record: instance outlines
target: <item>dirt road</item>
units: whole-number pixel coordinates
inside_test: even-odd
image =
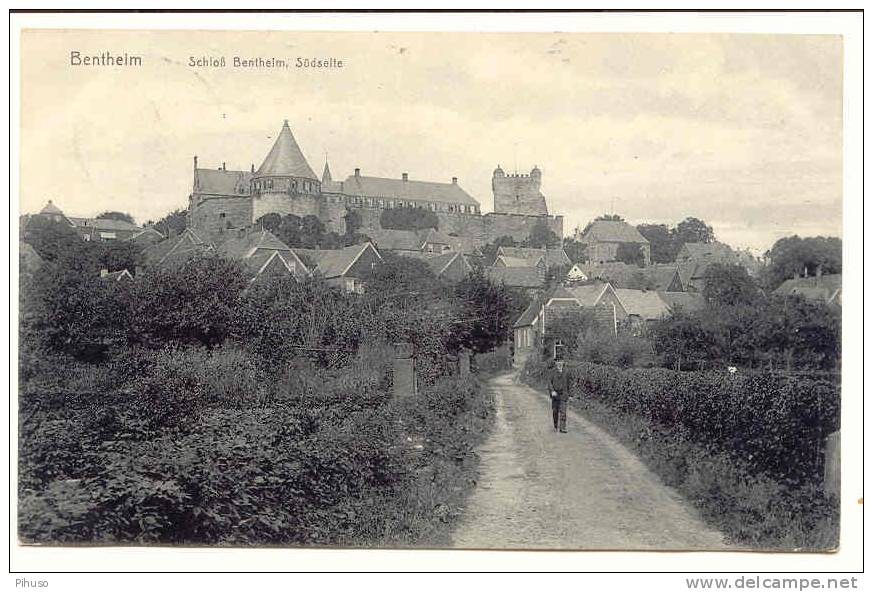
[[[454,545],[459,548],[647,549],[727,549],[720,533],[706,526],[687,502],[650,472],[637,457],[600,429],[570,410],[568,414],[568,434],[555,433],[551,424],[549,401],[544,394],[516,381],[508,374],[491,379],[488,387],[495,399],[497,414],[495,431],[483,445],[480,483],[471,497],[454,535]]]

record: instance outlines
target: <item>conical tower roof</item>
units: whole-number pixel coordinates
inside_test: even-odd
[[[42,214],[64,214],[55,204],[53,204],[52,200],[48,200],[47,204],[44,206],[40,212]]]
[[[322,183],[327,183],[332,182],[332,177],[328,162],[326,159],[323,172],[322,179]]]
[[[275,176],[292,176],[317,180],[316,176],[306,160],[291,131],[287,120],[286,120],[275,143],[262,164],[255,174],[254,177]]]

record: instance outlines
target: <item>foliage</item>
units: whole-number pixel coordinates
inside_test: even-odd
[[[623,243],[625,242],[619,244],[616,250],[615,260],[640,267],[645,266],[645,256],[641,245],[633,243]]]
[[[761,301],[763,295],[743,266],[719,263],[713,263],[706,268],[706,279],[703,291],[704,298],[713,306],[753,305]]]
[[[784,280],[792,278],[796,274],[802,276],[815,274],[818,269],[824,274],[831,274],[842,273],[842,241],[836,237],[803,237],[793,236],[779,239],[764,256],[770,261],[764,271],[765,283],[771,288],[778,287]]]
[[[566,238],[563,242],[563,248],[568,257],[573,264],[587,262],[588,257],[587,252],[587,244],[580,242],[574,238]]]
[[[124,212],[114,211],[106,211],[99,214],[95,217],[98,219],[107,219],[127,222],[131,224],[135,224],[134,219],[130,214]]]
[[[831,371],[838,368],[840,355],[841,316],[839,309],[794,296],[784,297],[772,295],[755,297],[753,302],[741,302],[731,305],[714,301],[701,310],[692,312],[679,310],[672,311],[671,315],[654,325],[650,331],[655,349],[663,364],[679,369],[693,369],[732,366],[791,370],[802,369]]]
[[[137,243],[130,241],[111,241],[95,244],[97,263],[101,269],[105,269],[111,272],[116,271],[127,270],[132,273],[142,264],[142,247]]]
[[[675,261],[678,249],[682,245],[677,245],[670,228],[664,224],[641,224],[636,227],[640,234],[649,241],[651,258],[653,263],[669,263]]]
[[[652,345],[649,339],[623,331],[615,335],[611,331],[596,327],[592,327],[580,334],[577,340],[575,349],[572,353],[572,359],[623,368],[636,367],[650,367],[654,365],[655,361]]]
[[[561,237],[557,236],[548,226],[544,220],[538,219],[531,229],[527,238],[521,246],[533,248],[558,247],[561,245]]]
[[[491,266],[495,261],[497,257],[497,251],[501,246],[512,247],[519,246],[516,240],[510,236],[504,235],[497,238],[491,242],[481,247],[481,250],[483,254],[483,260],[486,266]]]
[[[181,234],[187,227],[188,219],[187,214],[187,210],[178,209],[171,212],[153,224],[154,228],[168,238],[174,236]]]
[[[332,231],[328,231],[323,223],[317,216],[311,215],[300,217],[292,214],[288,214],[283,216],[276,213],[269,213],[260,218],[255,222],[274,234],[283,242],[290,247],[314,249],[337,249],[354,243],[360,236],[354,233],[342,236]]]
[[[677,224],[672,231],[673,241],[677,248],[677,253],[682,244],[689,243],[704,243],[708,244],[715,241],[715,235],[713,229],[703,221],[694,217],[689,217]]]
[[[55,221],[45,216],[33,216],[28,221],[24,233],[24,240],[32,246],[43,260],[50,262],[56,261],[63,258],[86,257],[89,250],[88,246],[70,225],[62,221]]]
[[[389,229],[406,230],[439,229],[439,219],[435,212],[418,206],[413,207],[401,207],[384,209],[381,213],[380,218],[380,224],[382,228]]]
[[[480,272],[474,272],[455,286],[454,293],[459,302],[462,321],[453,326],[451,341],[455,348],[463,347],[478,353],[483,353],[498,347],[511,338],[513,323],[529,304],[529,299],[524,293],[515,291],[493,284]]]
[[[170,343],[200,344],[211,346],[219,345],[228,337],[237,315],[237,310],[243,291],[249,284],[240,263],[212,256],[191,259],[182,267],[153,267],[133,284],[127,303],[127,325],[131,342],[147,345]]]

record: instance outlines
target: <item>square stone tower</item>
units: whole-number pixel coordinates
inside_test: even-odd
[[[492,187],[494,199],[494,213],[501,213],[531,215],[548,215],[548,210],[545,198],[540,191],[542,173],[535,165],[529,174],[515,174],[507,175],[499,165],[493,172]]]

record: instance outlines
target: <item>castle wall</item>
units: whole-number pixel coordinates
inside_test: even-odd
[[[189,224],[194,228],[210,233],[220,232],[233,228],[243,228],[250,225],[252,221],[252,200],[249,196],[239,197],[210,197],[195,195],[191,197],[193,206],[189,209]]]
[[[510,236],[517,241],[521,241],[527,238],[537,223],[541,221],[560,238],[563,239],[563,216],[536,216],[493,212],[482,215],[484,234],[486,238],[484,242],[490,242],[502,236]]]

